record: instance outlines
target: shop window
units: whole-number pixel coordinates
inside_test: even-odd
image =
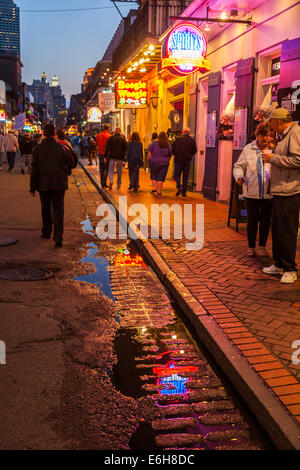
[[[235,83],[236,63],[231,65],[223,69],[223,82],[221,102],[221,107],[219,129],[219,140],[233,140],[233,124],[234,120],[235,100]]]
[[[279,82],[280,72],[280,47],[266,51],[258,55],[258,71],[257,82],[256,105],[256,112],[260,112],[265,115],[273,109],[277,107],[277,90]]]

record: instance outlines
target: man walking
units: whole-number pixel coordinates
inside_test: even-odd
[[[24,174],[25,172],[25,165],[27,166],[29,175],[31,173],[32,153],[32,151],[34,144],[29,132],[24,135],[21,135],[19,139],[19,146],[21,157],[21,173]]]
[[[118,126],[115,130],[115,134],[110,137],[107,142],[105,154],[105,158],[109,160],[109,178],[110,182],[109,185],[109,189],[111,189],[113,185],[113,176],[115,165],[117,163],[117,172],[118,176],[117,181],[117,189],[120,189],[121,183],[122,169],[127,149],[127,143],[125,139],[121,134],[121,130]]]
[[[9,131],[9,132],[5,137],[4,141],[4,145],[7,157],[8,165],[9,165],[8,172],[13,172],[13,170],[15,163],[15,158],[16,154],[19,150],[18,140],[17,139],[13,132],[14,131]]]
[[[174,177],[176,182],[177,190],[176,196],[183,195],[181,196],[186,197],[187,188],[190,165],[193,157],[197,151],[196,143],[194,139],[190,136],[190,130],[188,127],[184,127],[182,131],[182,135],[176,138],[172,146],[172,150],[175,158],[175,162]]]
[[[64,202],[64,198],[65,192],[68,188],[68,174],[75,165],[70,152],[67,148],[56,141],[55,136],[55,127],[51,124],[44,125],[44,140],[38,145],[33,150],[32,172],[30,182],[30,191],[34,197],[35,191],[39,191],[40,195],[42,214],[42,238],[49,239],[54,225],[54,231],[53,238],[56,243],[54,247],[61,247],[63,238]]]
[[[102,188],[106,188],[107,187],[108,165],[108,161],[105,157],[106,145],[108,140],[111,136],[110,129],[110,124],[106,123],[103,127],[102,132],[101,132],[96,136],[96,140],[97,150],[99,158],[99,162],[100,180]]]
[[[272,113],[269,119],[271,125],[279,136],[279,140],[273,155],[263,151],[263,162],[272,164],[271,171],[271,184],[270,189],[273,196],[272,231],[272,244],[274,264],[272,266],[264,268],[263,272],[267,274],[282,274],[281,282],[287,284],[295,282],[297,278],[296,258],[297,240],[299,221],[300,197],[300,127],[298,122],[293,122],[291,115],[285,108],[277,108]]]

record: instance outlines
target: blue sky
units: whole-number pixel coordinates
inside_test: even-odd
[[[80,86],[83,80],[83,76],[86,69],[95,65],[97,61],[101,59],[121,19],[119,14],[110,0],[14,0],[21,10],[21,58],[23,65],[22,79],[28,84],[32,83],[33,78],[39,78],[44,70],[50,83],[53,74],[57,74],[64,93],[68,101],[71,94],[80,92]],[[74,12],[29,13],[24,10],[32,10],[80,8],[92,8],[94,7],[107,7],[102,10],[97,10]],[[135,8],[136,4],[125,5],[119,2],[118,6],[125,17],[130,8]]]

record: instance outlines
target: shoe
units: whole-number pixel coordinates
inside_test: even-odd
[[[110,183],[109,186],[110,191],[111,190],[113,186],[113,183]]]
[[[152,193],[156,193],[156,191],[158,190],[154,189],[150,192]]]
[[[179,188],[176,193],[177,198],[181,193],[182,189],[181,191],[181,188]]]
[[[137,187],[135,190],[134,188],[134,193],[138,193],[139,192]]]
[[[21,174],[25,174],[24,169],[21,169]]]
[[[270,275],[276,275],[283,274],[283,270],[284,269],[276,267],[274,264],[269,267],[267,267],[263,268],[263,272]]]
[[[248,248],[247,252],[247,256],[252,257],[256,256],[255,255],[255,249],[253,248]]]
[[[297,281],[297,272],[293,271],[291,272],[284,272],[281,278],[280,282],[286,284],[288,284],[293,283]]]
[[[266,257],[268,256],[268,251],[267,253],[266,247],[259,246],[257,252],[259,256]]]
[[[56,242],[54,246],[57,247],[62,247],[62,242]]]
[[[120,189],[121,186],[119,185],[117,185],[117,189]]]
[[[187,198],[187,195],[186,194],[182,194],[182,197]]]
[[[128,188],[128,190],[134,189],[132,188],[134,187],[130,185]]]
[[[159,196],[161,196],[161,192],[159,192],[155,193]]]
[[[41,238],[46,239],[50,239],[51,238],[50,234],[49,236],[43,234],[42,233]]]

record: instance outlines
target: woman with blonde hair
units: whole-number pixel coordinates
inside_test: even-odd
[[[161,190],[167,174],[170,160],[172,155],[172,148],[168,140],[167,134],[165,132],[161,132],[158,137],[158,140],[155,140],[150,144],[148,152],[149,164],[153,188],[152,193],[156,193],[157,195],[161,195]]]

